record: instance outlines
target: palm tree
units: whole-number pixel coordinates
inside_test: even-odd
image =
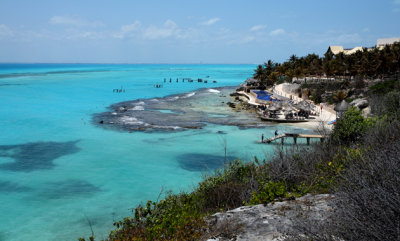
[[[293,54],[293,55],[290,56],[289,61],[292,67],[293,68],[294,68],[298,59],[298,57],[297,56]]]
[[[257,69],[253,72],[255,72],[253,76],[254,78],[255,79],[259,81],[262,81],[262,79],[264,75],[264,69],[262,65],[258,65]]]
[[[336,104],[337,103],[338,103],[346,98],[347,96],[346,92],[342,90],[340,90],[338,91],[333,94],[333,98]]]

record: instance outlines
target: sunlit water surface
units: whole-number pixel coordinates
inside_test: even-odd
[[[93,115],[108,111],[107,107],[119,102],[196,92],[200,88],[215,88],[225,86],[237,86],[253,74],[254,65],[137,65],[1,64],[0,72],[0,240],[75,240],[79,237],[90,235],[89,221],[98,239],[105,238],[112,227],[113,222],[131,214],[129,209],[149,199],[156,199],[161,190],[186,191],[192,190],[205,171],[221,166],[220,160],[224,158],[225,142],[228,157],[249,161],[255,157],[268,159],[275,145],[261,145],[256,143],[262,134],[272,136],[275,129],[297,131],[283,125],[276,125],[259,128],[245,128],[217,123],[207,123],[200,129],[169,131],[144,132],[107,129],[93,123]],[[182,78],[207,79],[208,83],[182,82]],[[227,118],[227,114],[210,111],[209,118]],[[166,109],[159,112],[169,114],[176,112]],[[162,84],[163,88],[154,88],[155,84]],[[123,89],[122,93],[114,90]]]

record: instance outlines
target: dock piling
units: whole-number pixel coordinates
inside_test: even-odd
[[[268,144],[278,139],[281,139],[281,143],[283,146],[284,142],[284,139],[288,137],[293,137],[293,140],[294,144],[297,144],[297,138],[306,138],[307,142],[307,145],[310,145],[310,139],[313,138],[319,138],[322,143],[326,137],[327,136],[322,135],[312,134],[305,134],[289,133],[286,133],[279,135],[266,139],[260,143],[266,143]]]

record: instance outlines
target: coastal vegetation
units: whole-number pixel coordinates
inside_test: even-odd
[[[362,85],[363,81],[369,79],[391,77],[399,75],[400,69],[400,43],[395,43],[391,45],[387,45],[383,48],[378,48],[364,49],[348,56],[342,52],[335,55],[328,50],[322,58],[313,53],[303,57],[298,57],[295,55],[290,56],[289,60],[282,63],[277,63],[269,60],[262,65],[258,66],[254,73],[254,78],[258,80],[263,86],[270,86],[279,81],[284,81],[291,82],[294,77],[299,78],[308,77],[327,78],[331,78],[343,80],[362,80],[357,83]]]
[[[310,240],[397,240],[400,236],[398,229],[400,222],[400,163],[397,154],[400,150],[400,87],[399,80],[393,78],[375,83],[364,84],[365,79],[388,75],[392,76],[399,71],[400,43],[379,50],[358,52],[352,56],[334,56],[326,55],[322,59],[315,55],[299,58],[292,56],[288,62],[277,64],[269,61],[263,66],[257,67],[255,77],[266,85],[270,85],[284,78],[306,75],[322,75],[333,76],[342,75],[342,82],[333,84],[343,85],[345,80],[357,76],[363,81],[355,84],[364,89],[371,107],[371,117],[364,117],[361,111],[354,107],[349,109],[338,121],[325,143],[315,143],[312,147],[298,146],[285,147],[277,145],[275,155],[267,159],[245,162],[238,160],[227,163],[225,167],[205,176],[192,192],[168,193],[160,200],[149,201],[136,207],[132,216],[114,223],[115,228],[106,240],[203,240],[217,236],[229,237],[237,231],[234,226],[216,230],[209,222],[209,217],[214,213],[233,209],[245,205],[265,204],[279,200],[291,200],[309,193],[330,193],[336,196],[331,202],[336,212],[324,223],[302,222],[297,224],[296,231],[288,234],[289,239]],[[349,86],[342,86],[344,93],[334,95],[337,101],[349,98],[347,94]],[[325,86],[319,86],[322,95],[326,91]]]

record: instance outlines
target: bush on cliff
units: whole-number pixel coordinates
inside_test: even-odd
[[[359,110],[354,107],[350,107],[350,109],[344,113],[343,117],[337,120],[337,122],[330,136],[330,140],[335,144],[350,144],[358,141],[363,135],[366,131],[374,125],[374,120],[370,118],[364,118]]]
[[[296,225],[299,232],[291,233],[287,240],[324,240],[328,241],[343,240],[398,240],[400,237],[399,227],[400,223],[400,158],[397,156],[400,151],[400,122],[396,121],[388,122],[380,120],[375,126],[367,131],[359,142],[352,147],[353,150],[359,150],[346,158],[347,166],[337,179],[338,184],[333,190],[335,194],[335,198],[331,201],[330,205],[335,210],[325,223],[318,222],[303,222],[300,220]]]

